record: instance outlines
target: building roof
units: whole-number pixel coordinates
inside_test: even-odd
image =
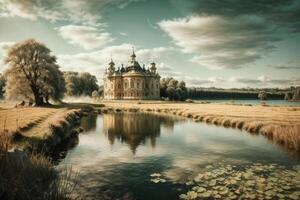
[[[152,71],[153,69],[156,70],[154,61],[151,63],[151,72],[148,67],[148,69],[147,69],[143,66],[142,68],[139,63],[136,59],[136,56],[134,50],[133,51],[128,62],[126,67],[125,68],[122,63],[122,66],[122,67],[115,70],[114,65],[115,65],[113,61],[110,62],[109,65],[108,69],[110,69],[106,74],[110,76],[159,76],[159,75]]]

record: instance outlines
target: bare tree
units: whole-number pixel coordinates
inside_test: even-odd
[[[50,49],[43,44],[36,41],[32,39],[30,39],[23,42],[13,45],[9,50],[5,61],[10,67],[5,71],[5,75],[7,79],[6,89],[6,95],[8,98],[13,97],[22,97],[26,99],[32,99],[37,106],[41,105],[50,98],[54,100],[58,100],[61,98],[64,91],[64,84],[63,77],[56,62],[56,58],[49,53],[51,53]]]

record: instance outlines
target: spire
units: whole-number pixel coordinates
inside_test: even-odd
[[[112,59],[112,57],[110,63],[109,61],[109,66],[114,66],[115,64]]]
[[[135,60],[136,57],[134,49],[134,46],[132,46],[132,55],[131,56],[132,60]]]

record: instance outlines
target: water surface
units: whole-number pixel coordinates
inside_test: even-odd
[[[60,162],[59,166],[72,165],[72,168],[79,172],[79,186],[77,190],[85,199],[129,199],[154,200],[179,199],[180,195],[186,193],[191,189],[193,183],[189,183],[201,172],[213,170],[215,165],[232,166],[240,170],[245,166],[259,163],[263,165],[276,164],[290,169],[300,164],[299,162],[270,141],[261,136],[253,135],[237,130],[194,122],[183,118],[160,115],[140,113],[109,113],[101,115],[90,115],[82,119],[82,126],[85,131],[79,135],[79,143],[67,153],[66,157]]]
[[[195,100],[195,102],[203,102],[220,103],[225,103],[244,104],[261,105],[262,103],[275,106],[300,106],[300,101],[295,101],[277,100],[271,100],[263,101],[256,99],[258,100],[234,100],[218,99],[214,100],[210,99],[206,100],[204,99],[202,100]]]

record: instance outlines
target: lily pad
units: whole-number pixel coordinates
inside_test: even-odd
[[[161,174],[159,173],[154,173],[149,176],[153,177],[161,177]]]

